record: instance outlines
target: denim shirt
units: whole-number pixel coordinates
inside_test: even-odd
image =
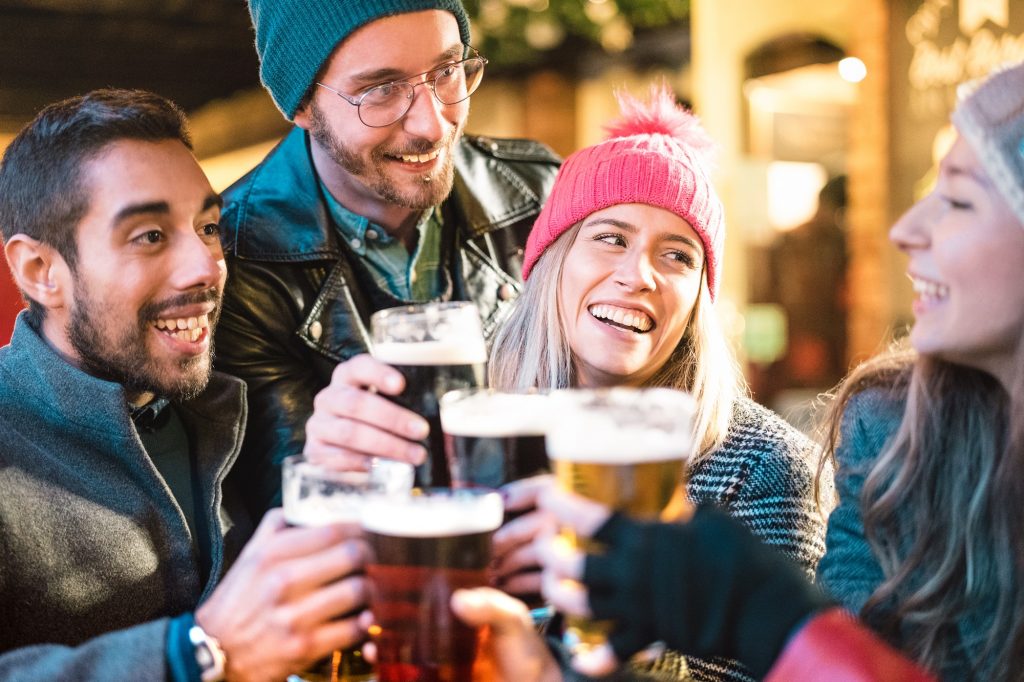
[[[423,302],[435,299],[440,295],[441,240],[442,226],[440,211],[436,207],[423,212],[416,226],[418,237],[416,249],[411,256],[404,244],[390,235],[384,228],[345,208],[327,189],[321,181],[320,186],[332,219],[337,226],[344,240],[352,250],[362,258],[378,287],[387,291],[397,298],[408,301]]]

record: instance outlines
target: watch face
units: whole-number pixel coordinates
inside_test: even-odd
[[[217,682],[224,677],[226,657],[215,638],[208,635],[200,626],[196,625],[189,630],[189,638],[193,646],[194,656],[201,673],[202,682]]]

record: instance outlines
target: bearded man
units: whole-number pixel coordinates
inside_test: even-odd
[[[250,0],[262,82],[295,128],[264,161],[225,192],[225,245],[230,275],[218,337],[218,367],[247,381],[252,419],[238,467],[247,475],[246,491],[256,512],[279,500],[281,460],[303,450],[306,420],[312,415],[314,396],[328,385],[336,364],[368,350],[368,317],[379,309],[427,301],[469,300],[478,305],[486,337],[499,325],[519,290],[523,244],[557,173],[558,158],[545,146],[528,140],[504,140],[463,135],[471,96],[482,80],[486,59],[470,46],[469,20],[460,0]],[[410,450],[409,459],[421,459],[425,421],[396,425],[396,446]],[[365,433],[349,441],[354,452],[382,434]]]
[[[211,370],[212,336],[219,314],[226,272],[219,234],[221,203],[192,154],[182,111],[161,97],[140,91],[102,90],[48,106],[14,138],[0,162],[0,222],[9,269],[30,307],[19,315],[11,343],[0,349],[0,628],[0,679],[9,680],[280,680],[333,650],[357,644],[365,634],[356,616],[366,597],[362,567],[365,545],[346,527],[288,528],[277,509],[255,531],[229,473],[240,448],[246,415],[244,383]]]

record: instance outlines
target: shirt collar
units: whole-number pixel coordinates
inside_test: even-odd
[[[170,401],[166,398],[160,398],[158,397],[144,405],[130,408],[131,418],[137,429],[141,432],[153,432],[161,426],[164,420],[162,417],[166,417],[165,410]]]

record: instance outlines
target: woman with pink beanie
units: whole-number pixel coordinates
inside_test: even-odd
[[[489,366],[491,386],[505,389],[626,386],[664,386],[690,391],[697,399],[696,435],[697,453],[688,466],[688,491],[692,502],[719,506],[811,574],[823,551],[824,519],[816,505],[810,442],[773,413],[749,400],[737,363],[713,309],[721,278],[725,231],[722,205],[711,183],[707,155],[712,143],[694,116],[678,106],[667,87],[655,87],[646,103],[620,94],[622,118],[608,126],[608,139],[568,156],[528,240],[524,260],[524,288],[507,322],[496,336]],[[537,560],[531,540],[536,518],[529,514],[507,524],[494,536],[500,586],[515,595],[537,591],[539,575],[528,570]],[[686,659],[670,652],[653,665],[662,679],[746,680],[752,677],[738,662],[724,659]],[[511,509],[531,507],[541,486],[530,479],[506,487],[506,505]]]

